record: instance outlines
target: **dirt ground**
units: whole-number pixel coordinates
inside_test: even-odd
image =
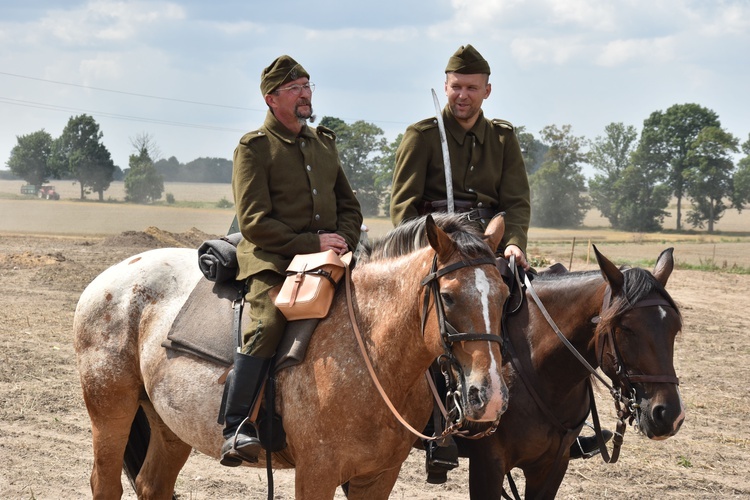
[[[92,467],[91,434],[76,372],[71,329],[74,310],[80,293],[93,278],[110,265],[143,250],[161,246],[196,247],[211,235],[196,229],[173,233],[154,227],[104,236],[23,234],[3,231],[0,225],[0,473],[0,499],[74,499],[90,497],[89,476]],[[685,325],[676,343],[676,366],[688,415],[680,432],[668,441],[652,442],[628,429],[619,463],[607,466],[597,458],[572,462],[558,497],[587,499],[632,496],[647,498],[730,498],[750,495],[750,441],[745,424],[750,411],[750,322],[746,309],[750,304],[750,275],[675,270],[667,288],[681,307]],[[182,471],[176,490],[182,499],[266,498],[265,470],[222,468],[214,459],[195,453]],[[431,486],[424,481],[423,454],[415,451],[406,462],[391,499],[468,499],[468,470],[466,462],[450,474],[449,483]],[[275,498],[293,498],[293,471],[275,471]],[[654,260],[660,251],[670,245],[658,242],[630,246],[628,252],[632,257]],[[598,403],[604,425],[613,430],[614,420],[611,401],[606,391],[601,391]],[[586,251],[575,252],[574,269],[585,267]],[[750,243],[741,243],[732,251],[747,258]],[[135,496],[124,478],[125,499]],[[674,254],[680,259],[680,244]]]

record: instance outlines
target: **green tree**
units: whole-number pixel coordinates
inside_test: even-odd
[[[541,166],[545,155],[549,148],[534,137],[532,133],[526,131],[525,126],[520,126],[516,128],[516,132],[522,152],[523,157],[526,170],[528,175],[535,173]]]
[[[108,189],[113,179],[116,168],[107,149],[101,142],[103,135],[94,119],[90,116],[85,114],[70,118],[60,138],[55,141],[54,148],[54,154],[59,170],[79,182],[80,190],[80,198],[84,200],[86,194],[94,192],[98,194],[99,201],[103,201],[103,192]]]
[[[738,161],[738,167],[733,180],[733,188],[732,202],[734,207],[740,212],[746,203],[750,202],[750,133],[747,141],[742,144],[742,151],[746,156]]]
[[[589,205],[588,200],[584,197],[585,181],[580,164],[586,160],[586,155],[581,150],[584,138],[572,135],[571,125],[564,125],[561,130],[552,124],[541,131],[542,141],[549,148],[540,169],[529,177],[531,191],[532,211],[532,223],[542,227],[580,227]]]
[[[10,156],[6,164],[14,175],[23,179],[29,184],[39,186],[46,183],[54,174],[53,162],[51,162],[53,139],[49,133],[43,129],[26,135],[17,136],[17,144],[11,151]]]
[[[377,172],[375,179],[377,189],[384,193],[383,200],[383,209],[386,215],[390,213],[390,204],[391,188],[393,177],[393,173],[395,166],[395,160],[396,152],[401,143],[403,138],[403,134],[399,133],[395,140],[385,146],[379,159],[377,167]]]
[[[703,228],[707,224],[709,233],[714,233],[714,223],[720,219],[727,208],[723,200],[734,195],[734,191],[732,182],[735,167],[731,157],[732,153],[738,152],[738,140],[731,134],[718,127],[705,127],[699,133],[688,154],[684,174],[688,194],[691,199],[692,208],[688,213],[688,221],[695,227]]]
[[[356,193],[364,215],[378,215],[384,188],[377,180],[380,176],[381,157],[388,146],[383,130],[373,124],[360,120],[348,125],[338,118],[330,117],[324,117],[320,124],[336,132],[336,143],[342,167],[352,188]]]
[[[147,203],[160,199],[164,190],[163,177],[157,170],[152,159],[150,151],[157,150],[150,136],[143,134],[130,141],[138,153],[130,155],[129,162],[130,167],[125,177],[125,182],[126,200],[137,203]]]
[[[608,219],[613,228],[620,229],[619,216],[620,198],[626,196],[617,185],[625,170],[631,163],[631,156],[636,147],[637,132],[634,126],[626,126],[622,123],[611,123],[605,127],[605,136],[599,136],[591,142],[588,158],[589,163],[598,172],[589,182],[589,194],[593,206],[597,208],[603,216]]]
[[[653,171],[662,170],[668,174],[668,183],[677,201],[676,230],[682,229],[681,215],[682,211],[682,200],[685,195],[685,179],[684,172],[687,167],[687,158],[691,145],[696,139],[701,130],[706,127],[720,127],[718,115],[713,111],[695,104],[681,104],[671,106],[666,112],[658,111],[651,114],[649,118],[645,119],[638,150],[639,164],[650,164],[649,169]]]
[[[656,181],[652,171],[646,165],[630,164],[623,169],[618,179],[612,184],[611,188],[614,193],[613,213],[617,213],[617,225],[613,225],[613,228],[633,232],[651,232],[661,230],[664,219],[668,212],[664,211],[668,205],[671,194],[671,189],[667,184]]]

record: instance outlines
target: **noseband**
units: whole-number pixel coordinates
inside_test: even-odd
[[[429,308],[430,294],[435,296],[435,305],[444,353],[438,357],[437,362],[445,379],[447,390],[446,399],[450,404],[448,410],[442,405],[437,391],[431,383],[435,397],[446,420],[446,426],[443,435],[458,433],[467,438],[477,439],[494,433],[499,423],[499,417],[485,432],[470,435],[458,430],[463,424],[465,419],[461,397],[462,393],[462,386],[461,382],[464,378],[463,369],[453,354],[452,347],[454,342],[483,340],[502,344],[502,337],[491,333],[459,332],[446,318],[444,302],[440,293],[439,278],[464,267],[474,267],[484,265],[498,266],[495,258],[487,257],[457,262],[440,269],[436,268],[438,257],[435,253],[430,272],[420,283],[427,289],[424,296],[421,320],[421,330],[424,335]],[[427,379],[432,382],[428,374]]]

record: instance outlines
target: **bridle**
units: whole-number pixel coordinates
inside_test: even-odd
[[[679,385],[679,379],[673,375],[657,375],[635,374],[628,370],[617,344],[613,324],[606,331],[606,342],[599,343],[600,334],[596,336],[598,346],[598,357],[600,366],[604,366],[602,362],[605,354],[611,357],[615,371],[610,376],[612,384],[606,381],[586,360],[568,340],[556,325],[544,306],[533,287],[529,279],[526,275],[524,284],[547,321],[562,342],[581,364],[609,390],[613,398],[618,417],[617,427],[613,441],[614,447],[611,458],[608,454],[600,437],[600,428],[593,395],[593,390],[589,382],[589,389],[592,415],[604,462],[615,463],[619,455],[619,450],[622,443],[627,421],[632,424],[634,420],[637,426],[640,418],[640,406],[637,402],[637,396],[634,384],[645,383],[671,383]],[[661,296],[657,298],[645,299],[629,305],[628,311],[639,307],[664,306],[674,308],[673,304]],[[611,288],[608,284],[604,294],[600,314],[591,319],[593,323],[598,324],[601,320],[602,314],[612,305]],[[605,343],[611,346],[609,352],[605,352]]]
[[[502,339],[499,335],[473,332],[467,333],[459,332],[447,321],[443,301],[439,291],[439,278],[462,268],[489,265],[496,267],[496,260],[491,257],[478,258],[466,261],[460,261],[440,269],[437,268],[437,252],[433,259],[431,271],[420,283],[426,289],[421,317],[421,332],[424,336],[431,294],[435,296],[436,310],[444,352],[437,360],[445,360],[440,370],[455,383],[448,385],[449,396],[445,399],[451,401],[450,410],[446,410],[428,371],[427,378],[434,396],[448,424],[440,436],[427,436],[412,427],[396,409],[380,383],[372,365],[358,326],[352,303],[350,268],[347,264],[345,278],[347,303],[350,320],[362,354],[371,377],[382,398],[397,420],[413,434],[424,440],[435,441],[452,434],[460,434],[464,437],[477,438],[491,434],[497,429],[499,418],[485,431],[480,435],[465,436],[460,429],[465,420],[461,399],[461,387],[453,373],[455,369],[463,380],[463,374],[459,364],[452,353],[452,342],[475,340],[486,340],[501,343]]]
[[[637,402],[637,396],[635,384],[644,383],[668,383],[679,385],[679,378],[674,375],[660,375],[634,374],[627,368],[617,342],[614,325],[610,325],[602,342],[598,342],[602,335],[597,335],[597,357],[600,366],[604,367],[604,356],[609,356],[614,372],[608,375],[612,380],[612,386],[605,383],[614,400],[619,420],[623,425],[626,418],[631,425],[634,421],[637,427],[640,421],[640,406]],[[674,308],[673,304],[660,295],[659,297],[642,299],[628,306],[628,311],[636,308],[662,306]],[[607,286],[604,296],[600,315],[592,318],[592,322],[596,324],[600,323],[602,313],[612,306],[611,288]],[[609,351],[605,352],[605,344],[611,345]],[[624,407],[620,406],[621,402]]]
[[[447,319],[445,312],[445,306],[440,291],[439,278],[465,267],[474,267],[484,265],[491,265],[496,268],[497,264],[495,257],[486,257],[474,259],[467,261],[459,261],[440,269],[437,268],[438,259],[437,252],[433,259],[432,266],[428,275],[422,279],[421,284],[426,289],[423,300],[423,305],[421,317],[421,332],[424,337],[429,308],[430,296],[434,296],[435,306],[442,345],[444,352],[437,359],[438,366],[445,379],[447,391],[446,393],[447,409],[443,404],[429,372],[426,375],[435,399],[446,422],[445,428],[439,438],[452,434],[458,434],[466,438],[477,439],[494,433],[499,423],[499,417],[483,432],[476,434],[470,434],[466,431],[459,431],[465,421],[464,412],[461,397],[463,390],[461,382],[464,378],[464,374],[460,364],[454,356],[452,347],[454,342],[482,340],[495,342],[502,346],[502,337],[491,333],[459,332]]]

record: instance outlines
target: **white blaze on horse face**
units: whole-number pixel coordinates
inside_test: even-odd
[[[667,313],[666,309],[662,306],[658,306],[658,310],[660,317],[662,321],[666,319],[667,315]]]
[[[490,333],[489,300],[490,284],[484,271],[478,267],[475,270],[475,280],[476,288],[479,293],[482,307],[482,312],[485,323],[485,332]]]

